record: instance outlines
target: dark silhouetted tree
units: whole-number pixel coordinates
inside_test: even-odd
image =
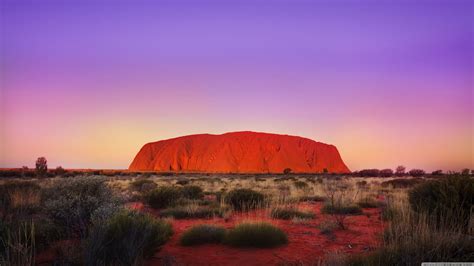
[[[425,171],[421,169],[413,169],[409,171],[409,175],[413,177],[420,177],[424,175],[425,175]]]
[[[401,165],[397,167],[396,170],[395,174],[398,176],[402,176],[405,175],[406,167],[405,167]]]
[[[39,157],[36,161],[36,170],[37,176],[42,177],[46,176],[48,168],[47,167],[47,161],[45,157]]]
[[[290,168],[285,168],[283,171],[284,174],[288,174],[291,173],[292,169]]]

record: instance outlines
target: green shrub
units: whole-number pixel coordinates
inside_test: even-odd
[[[145,198],[147,202],[151,207],[156,209],[169,207],[175,205],[177,201],[181,196],[181,192],[179,188],[171,186],[164,186],[153,190],[149,192],[145,195]]]
[[[207,218],[211,218],[217,216],[222,217],[225,210],[217,207],[203,206],[180,206],[176,207],[170,208],[160,211],[160,217],[172,217],[178,219],[186,219]]]
[[[296,181],[295,180],[294,185],[297,189],[304,189],[308,188],[308,184],[306,182],[302,181]]]
[[[412,187],[424,181],[422,178],[401,178],[399,179],[395,179],[387,181],[385,181],[381,183],[382,187],[387,187],[390,185],[394,188],[407,188]]]
[[[43,206],[45,212],[57,225],[61,226],[66,230],[68,234],[77,235],[83,237],[87,235],[89,225],[94,212],[101,208],[111,205],[118,205],[120,202],[114,195],[112,190],[105,184],[105,179],[94,177],[81,177],[83,178],[65,179],[59,180],[50,188],[43,190],[42,196],[44,201]]]
[[[259,223],[243,223],[238,225],[234,228],[228,231],[225,237],[225,243],[237,247],[250,247],[267,248],[274,247],[282,245],[287,244],[288,241],[286,233],[280,229],[268,223],[261,222]]]
[[[157,186],[155,182],[149,179],[147,179],[141,178],[143,179],[139,179],[135,180],[130,184],[133,189],[139,191],[149,191],[153,189]]]
[[[468,229],[470,214],[470,210],[474,203],[474,180],[467,176],[452,176],[437,180],[431,180],[415,187],[409,191],[409,201],[413,210],[418,213],[425,213],[431,216],[432,219],[436,220],[438,225],[460,227],[466,230]]]
[[[259,192],[249,189],[234,189],[227,193],[225,199],[228,204],[232,206],[235,210],[242,211],[259,208],[263,203],[265,198],[263,194]]]
[[[351,205],[343,205],[339,206],[337,205],[325,204],[321,210],[323,213],[330,214],[334,214],[341,215],[339,214],[348,215],[357,215],[362,214],[362,210],[360,207]]]
[[[198,186],[192,185],[188,185],[183,187],[182,186],[181,192],[183,197],[189,199],[202,199],[204,195],[203,192],[203,190]]]
[[[312,219],[316,216],[312,213],[308,212],[303,212],[293,208],[276,208],[272,209],[271,214],[272,218],[287,220],[294,219],[292,218],[308,219]]]
[[[162,220],[158,220],[149,215],[131,211],[124,211],[117,214],[105,223],[95,225],[89,237],[85,242],[85,265],[138,265],[142,264],[144,259],[153,255],[158,247],[164,244],[172,235],[172,225]]]
[[[180,239],[180,244],[184,246],[190,246],[202,244],[213,243],[220,243],[224,240],[225,234],[225,230],[223,227],[219,226],[203,224],[204,225],[198,225],[194,226],[187,230],[183,233]]]

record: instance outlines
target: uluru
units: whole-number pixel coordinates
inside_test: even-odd
[[[140,150],[129,167],[133,171],[185,172],[214,173],[281,173],[288,168],[295,173],[320,173],[326,169],[331,173],[346,173],[351,172],[343,161],[335,146],[296,136],[254,132],[244,131],[246,132],[232,132],[219,135],[205,134],[189,135],[145,144]]]

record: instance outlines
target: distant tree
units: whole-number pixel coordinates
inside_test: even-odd
[[[461,174],[464,175],[469,175],[470,169],[464,168],[466,169],[462,169]]]
[[[432,172],[431,175],[436,176],[438,176],[443,175],[443,171],[441,170],[436,170]]]
[[[379,176],[384,177],[392,177],[393,175],[393,170],[391,169],[382,169],[384,170],[380,170],[379,175]]]
[[[48,168],[47,167],[47,161],[45,157],[39,157],[36,161],[36,170],[37,176],[42,177],[46,176]]]
[[[396,170],[395,174],[398,176],[402,176],[405,175],[406,167],[405,167],[401,165],[397,167]]]
[[[328,173],[329,172],[327,168],[324,168],[323,171],[323,173]]]
[[[471,170],[471,175],[474,175],[474,169]]]
[[[425,171],[421,169],[413,169],[409,171],[409,175],[413,177],[420,177],[424,175],[425,175]]]
[[[290,168],[285,168],[283,171],[284,174],[288,174],[291,173],[292,169]]]
[[[364,177],[378,177],[380,173],[380,170],[378,169],[364,169],[359,171],[359,176]]]
[[[65,174],[66,172],[66,170],[60,166],[58,166],[57,168],[56,166],[55,173],[57,176],[61,176]]]

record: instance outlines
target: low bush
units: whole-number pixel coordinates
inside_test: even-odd
[[[323,213],[330,214],[334,214],[353,215],[358,215],[362,214],[362,210],[360,207],[353,205],[337,205],[325,204],[321,210]]]
[[[333,233],[333,231],[339,227],[337,224],[337,223],[330,221],[323,221],[323,222],[319,224],[317,228],[319,229],[321,234],[323,234],[328,235]]]
[[[312,219],[315,217],[314,213],[308,212],[303,212],[293,208],[273,208],[271,212],[271,217],[273,218],[286,220],[290,220],[294,218],[307,219]]]
[[[192,185],[188,185],[181,188],[181,190],[182,196],[187,199],[202,199],[204,195],[203,192],[203,190],[198,186]]]
[[[214,243],[220,243],[224,240],[225,234],[225,229],[221,226],[202,224],[204,225],[198,225],[194,226],[187,230],[183,233],[180,239],[180,244],[184,246],[190,246],[203,244]]]
[[[425,175],[425,171],[421,169],[413,169],[408,172],[410,176],[415,177],[420,177],[424,175]]]
[[[296,181],[295,180],[294,185],[297,189],[304,189],[308,188],[308,184],[306,182],[302,181]]]
[[[261,222],[259,223],[243,223],[238,225],[234,228],[228,231],[225,237],[225,243],[236,247],[250,247],[267,248],[274,247],[282,245],[287,244],[288,241],[286,233],[280,229],[268,223]]]
[[[119,204],[119,200],[114,196],[113,192],[105,183],[105,179],[94,177],[83,177],[71,179],[62,179],[53,184],[50,188],[43,190],[43,207],[45,212],[57,225],[61,226],[71,235],[83,237],[87,235],[89,224],[90,226],[94,212],[101,208],[104,208],[110,205],[114,206]]]
[[[417,186],[409,191],[409,201],[412,208],[415,212],[423,214],[426,213],[440,225],[450,227],[454,227],[459,226],[465,230],[468,229],[471,208],[474,204],[474,180],[467,176],[451,176],[437,180],[431,180]]]
[[[158,247],[164,244],[172,235],[172,225],[162,220],[158,220],[149,215],[131,211],[122,211],[103,224],[96,224],[85,242],[85,265],[141,265],[144,259],[153,255]]]
[[[156,188],[157,184],[153,181],[149,179],[142,178],[140,179],[134,180],[134,181],[130,183],[131,187],[135,190],[137,191],[146,192]]]
[[[156,209],[165,208],[175,205],[177,201],[181,196],[181,192],[179,188],[172,186],[163,186],[155,189],[149,192],[145,195],[145,198],[147,202],[151,207]]]
[[[230,205],[237,211],[243,211],[257,208],[261,207],[264,202],[264,196],[262,193],[249,189],[234,189],[227,193],[225,197],[225,201]]]
[[[387,181],[382,182],[381,185],[382,187],[386,187],[391,186],[394,188],[407,188],[412,187],[424,181],[422,178],[410,178],[412,179],[406,178],[398,178],[400,179],[395,179]]]

